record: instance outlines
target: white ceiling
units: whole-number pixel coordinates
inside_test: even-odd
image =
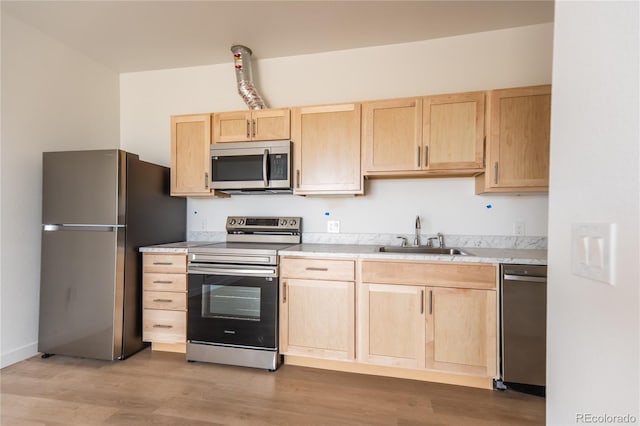
[[[229,48],[234,44],[242,44],[252,49],[254,59],[290,56],[338,50],[409,42],[553,21],[553,0],[523,1],[220,1],[10,1],[2,0],[2,13],[7,13],[118,72],[129,72],[224,63],[233,61]]]

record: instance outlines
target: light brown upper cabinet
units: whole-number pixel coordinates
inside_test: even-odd
[[[439,170],[481,172],[483,168],[485,96],[484,92],[466,93],[425,97],[423,101],[423,147],[424,169],[431,171]]]
[[[509,192],[548,191],[549,173],[551,85],[536,86],[489,91],[487,109],[487,165],[485,174],[476,178],[476,193],[491,192]]]
[[[374,176],[473,175],[483,171],[484,109],[484,92],[465,93],[370,102],[363,104],[363,117],[364,167],[365,175]]]
[[[290,108],[278,109],[250,110],[232,112],[223,112],[214,114],[213,129],[213,143],[230,142],[237,142],[257,140],[286,140],[290,139]]]
[[[294,153],[294,194],[301,195],[326,194],[363,194],[363,179],[361,171],[360,117],[361,111],[361,104],[346,104],[300,107],[292,108],[292,137]]]
[[[178,196],[200,196],[212,194],[209,183],[210,173],[211,114],[200,114],[198,115],[180,115],[171,117],[171,195]]]
[[[404,174],[408,171],[419,171],[422,167],[421,157],[422,109],[422,98],[407,98],[363,103],[363,166],[365,175],[398,175]]]

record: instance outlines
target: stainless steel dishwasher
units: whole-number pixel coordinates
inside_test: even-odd
[[[500,301],[501,317],[501,371],[502,381],[498,387],[503,389],[507,387],[516,390],[541,395],[545,394],[546,356],[546,304],[547,266],[538,265],[501,264],[501,297]]]

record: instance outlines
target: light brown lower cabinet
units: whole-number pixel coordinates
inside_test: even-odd
[[[362,261],[362,282],[359,287],[358,302],[359,345],[358,360],[363,362],[466,374],[490,378],[495,377],[497,370],[497,340],[496,265],[450,264],[426,262],[402,262]]]
[[[383,365],[434,370],[457,373],[464,373],[488,377],[496,375],[496,306],[495,291],[466,289],[436,288],[405,285],[369,284],[360,284],[358,313],[360,343],[358,361]]]
[[[337,360],[353,360],[355,356],[355,284],[354,279],[355,262],[351,260],[340,260],[283,258],[281,262],[280,321],[280,352],[286,355],[298,355]]]
[[[281,263],[281,351],[285,356],[285,363],[315,367],[490,388],[497,373],[497,265],[422,261],[346,260],[339,261],[323,259],[285,258]],[[358,266],[352,279],[349,264]],[[355,340],[355,359],[352,347]]]
[[[426,368],[437,370],[491,377],[496,376],[497,354],[497,318],[496,291],[492,290],[449,288],[435,288],[425,288],[426,322]]]
[[[186,254],[166,253],[143,253],[143,340],[152,344],[152,350],[186,353],[187,292],[187,285]]]

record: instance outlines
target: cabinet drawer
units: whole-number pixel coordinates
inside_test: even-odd
[[[153,254],[145,253],[143,257],[143,273],[152,272],[177,273],[186,273],[186,254]]]
[[[186,311],[187,301],[187,294],[183,292],[169,292],[143,291],[143,305],[144,309],[153,309],[176,310]]]
[[[317,279],[334,280],[351,281],[355,280],[355,262],[352,260],[338,260],[316,259],[290,258],[284,258],[281,263],[281,276],[289,278]]]
[[[496,266],[491,264],[450,264],[419,262],[382,261],[362,261],[362,282],[369,283],[423,285],[440,287],[495,289],[497,280]]]
[[[149,341],[167,343],[184,343],[186,340],[186,323],[187,313],[180,311],[171,311],[143,309],[143,341]]]
[[[187,274],[144,273],[143,276],[143,288],[146,292],[148,290],[155,291],[186,291]]]

